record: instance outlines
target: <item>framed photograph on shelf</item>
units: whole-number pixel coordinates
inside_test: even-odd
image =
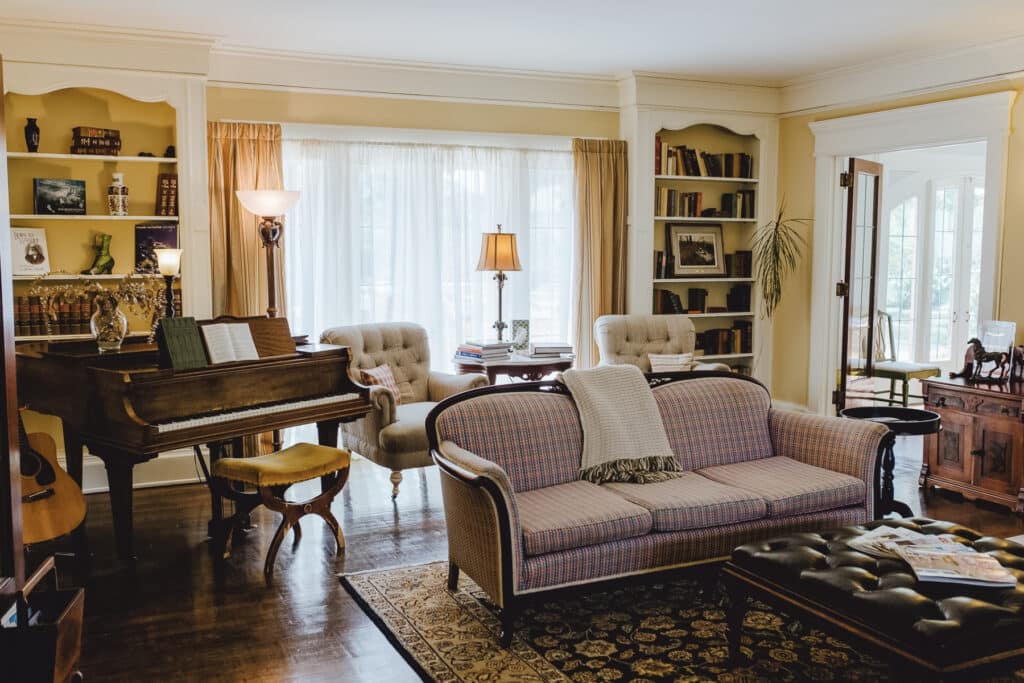
[[[84,180],[35,178],[33,181],[34,213],[44,215],[84,215],[86,211],[86,192]]]
[[[50,272],[50,268],[45,230],[40,228],[34,228],[12,227],[11,232],[12,266],[12,275],[44,275]]]
[[[159,272],[155,249],[164,248],[178,248],[178,227],[176,223],[135,224],[135,273],[155,274]]]
[[[705,225],[687,224],[667,224],[666,229],[666,251],[673,256],[672,277],[682,277],[704,275],[725,275],[725,256],[723,252],[722,226],[717,224]]]

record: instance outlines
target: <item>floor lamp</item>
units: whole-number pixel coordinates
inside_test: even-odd
[[[274,249],[278,244],[283,231],[283,215],[296,204],[301,194],[297,191],[275,190],[238,190],[236,195],[243,207],[259,219],[258,225],[263,246],[267,249],[268,301],[267,316],[273,318],[277,315]]]
[[[507,326],[502,319],[502,301],[503,287],[507,277],[504,271],[521,271],[521,265],[519,260],[515,233],[503,233],[501,224],[497,224],[497,232],[483,233],[482,238],[480,256],[476,270],[485,272],[496,271],[494,278],[498,286],[498,318],[493,326],[497,331],[497,338],[500,342],[503,338],[503,331]]]

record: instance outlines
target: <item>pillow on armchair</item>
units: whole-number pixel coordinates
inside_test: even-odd
[[[396,406],[401,404],[401,393],[392,371],[389,365],[385,364],[371,369],[364,369],[360,371],[360,378],[362,383],[366,385],[381,385],[393,395]]]
[[[668,372],[684,372],[693,370],[696,364],[693,360],[693,353],[667,354],[660,354],[648,353],[648,357],[651,367],[651,373]]]

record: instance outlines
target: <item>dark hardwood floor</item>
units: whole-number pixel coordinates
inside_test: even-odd
[[[400,683],[419,679],[341,586],[335,574],[434,561],[446,557],[446,534],[437,470],[408,471],[397,505],[391,504],[388,471],[365,461],[356,461],[347,487],[334,506],[347,538],[347,550],[335,558],[331,539],[318,519],[303,521],[303,541],[295,553],[286,542],[279,555],[274,588],[266,589],[262,574],[263,556],[274,530],[275,515],[261,509],[252,517],[258,526],[239,541],[221,576],[214,572],[205,535],[209,506],[207,491],[198,485],[139,490],[134,497],[139,560],[135,573],[125,573],[115,563],[107,495],[89,495],[88,530],[95,556],[95,571],[86,591],[86,622],[81,666],[87,681],[327,681]],[[919,492],[920,438],[902,443],[898,450],[897,495],[921,514],[956,521],[994,535],[1024,534],[1023,520],[1002,508],[966,502],[951,494]]]

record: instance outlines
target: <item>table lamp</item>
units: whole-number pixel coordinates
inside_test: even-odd
[[[159,273],[164,276],[166,289],[165,296],[165,317],[174,317],[175,312],[173,290],[173,283],[180,270],[180,262],[182,249],[168,248],[158,248],[153,250],[157,258]]]
[[[283,231],[282,219],[285,213],[297,203],[300,193],[296,191],[278,190],[238,190],[236,195],[243,207],[259,219],[258,225],[263,246],[267,249],[268,299],[267,317],[276,317],[276,293],[273,249],[277,246]]]
[[[483,233],[479,260],[476,270],[483,272],[497,271],[494,277],[498,287],[498,318],[493,326],[497,331],[497,339],[501,342],[506,325],[502,319],[502,295],[504,283],[507,278],[504,271],[518,271],[522,269],[518,256],[515,233],[503,233],[501,224],[497,224],[497,232]]]

